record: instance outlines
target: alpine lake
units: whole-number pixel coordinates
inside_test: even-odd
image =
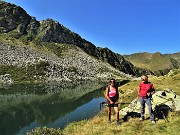
[[[46,84],[20,84],[4,85],[0,84],[0,135],[22,135],[36,127],[64,128],[67,125],[72,122],[90,118],[97,114],[100,110],[100,102],[106,101],[103,93],[105,89],[106,84],[101,82],[77,82],[75,83],[68,83],[60,84],[56,83]]]

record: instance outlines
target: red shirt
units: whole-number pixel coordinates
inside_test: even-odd
[[[139,85],[139,96],[142,97],[146,97],[147,92],[152,92],[153,89],[154,91],[154,87],[152,83],[150,82],[141,82]]]

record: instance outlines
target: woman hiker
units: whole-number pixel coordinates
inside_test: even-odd
[[[107,85],[106,89],[105,96],[108,101],[108,106],[107,104],[108,110],[108,123],[112,122],[111,121],[111,108],[113,107],[116,114],[117,125],[120,125],[119,117],[118,102],[119,96],[118,87],[116,85],[115,80],[114,78],[110,79],[109,84],[110,85]]]

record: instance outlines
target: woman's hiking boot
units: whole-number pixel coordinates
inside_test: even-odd
[[[120,121],[118,119],[117,121],[117,125],[120,125]]]
[[[108,124],[112,123],[111,122],[110,118],[109,120],[108,118]]]

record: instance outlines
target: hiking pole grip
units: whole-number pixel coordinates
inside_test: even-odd
[[[100,105],[100,111],[101,109],[104,103],[105,104],[107,102],[101,102]]]

